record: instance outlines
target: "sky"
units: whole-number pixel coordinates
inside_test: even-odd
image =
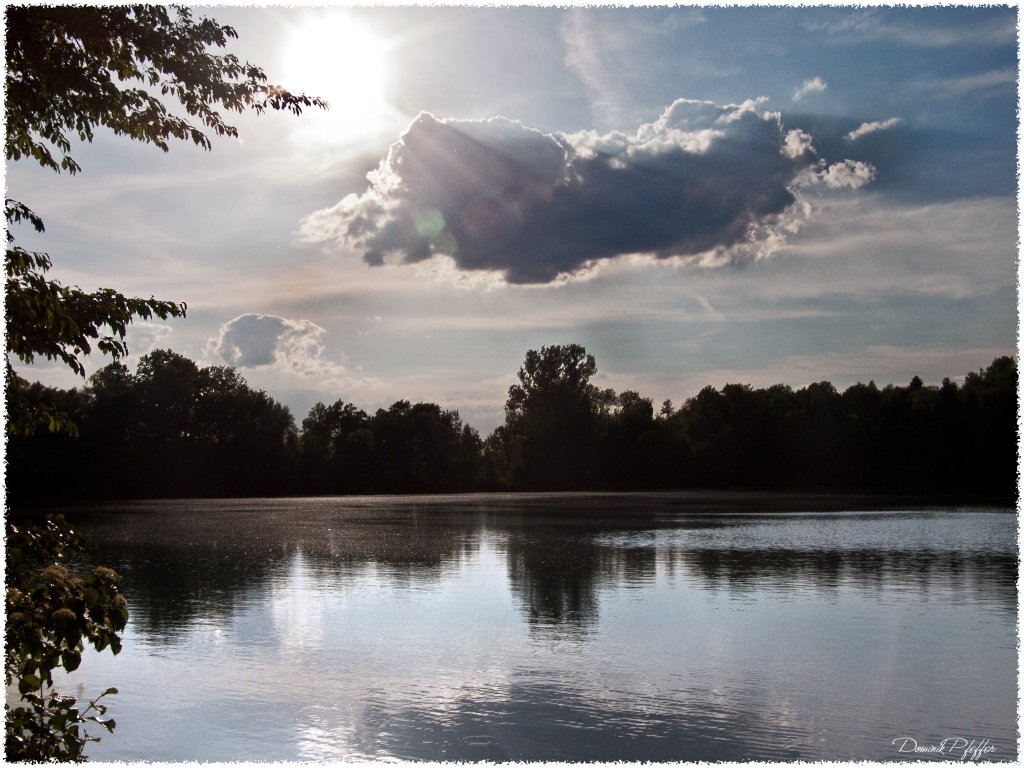
[[[99,131],[93,143],[72,146],[83,171],[71,178],[19,161],[6,167],[7,193],[44,217],[45,235],[16,231],[20,244],[50,253],[57,280],[188,303],[187,318],[131,327],[129,367],[152,348],[170,348],[205,365],[231,365],[302,419],[315,402],[349,401],[371,413],[400,399],[440,403],[486,435],[504,419],[503,404],[528,348],[579,342],[598,360],[594,384],[680,404],[707,385],[836,384],[955,380],[1017,350],[1017,149],[1018,17],[1013,7],[333,7],[196,7],[193,12],[235,27],[239,36],[229,50],[264,68],[272,82],[329,99],[330,112],[231,115],[240,137],[214,139],[211,152],[181,143],[167,153]],[[67,370],[46,361],[20,369],[27,378],[63,388],[84,383]],[[110,361],[95,354],[86,363],[90,373]]]

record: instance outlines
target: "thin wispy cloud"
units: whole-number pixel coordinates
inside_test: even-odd
[[[807,80],[800,86],[794,90],[793,97],[793,101],[798,101],[803,99],[809,95],[824,92],[828,87],[826,82],[819,75]]]
[[[901,123],[902,119],[898,117],[894,117],[882,121],[864,122],[857,128],[847,134],[845,138],[850,141],[854,141],[864,136],[881,131],[887,130]]]
[[[947,95],[961,96],[971,93],[990,91],[996,89],[1015,87],[1018,80],[1018,73],[1016,69],[1004,68],[1005,69],[992,70],[972,75],[943,80],[936,84],[935,89]]]
[[[760,100],[725,106],[680,98],[657,119],[630,132],[546,134],[502,117],[479,121],[443,120],[421,113],[369,177],[369,189],[307,216],[299,227],[303,240],[357,251],[371,267],[391,263],[418,264],[444,255],[460,271],[499,273],[508,284],[535,284],[588,275],[599,262],[629,254],[646,254],[658,259],[681,258],[707,265],[721,265],[775,248],[805,212],[793,187],[811,174],[828,186],[858,187],[872,178],[867,165],[849,164],[832,169],[814,153],[809,134],[784,131],[778,114],[763,110]]]
[[[986,19],[982,21],[940,25],[912,24],[895,20],[877,9],[865,9],[852,12],[840,18],[805,20],[801,26],[810,32],[827,34],[837,42],[849,44],[861,44],[872,41],[882,41],[924,48],[939,48],[959,46],[971,46],[1012,45],[1016,43],[1016,25],[1004,19]]]
[[[650,9],[637,13],[614,9],[574,8],[565,14],[559,29],[566,67],[577,76],[587,94],[596,123],[600,126],[621,127],[621,122],[630,125],[631,106],[635,104],[635,92],[638,86],[661,76],[659,72],[664,66],[664,59],[655,53],[668,45],[675,53],[685,47],[678,44],[681,34],[706,23],[706,16],[701,8],[676,9],[669,15]],[[685,66],[688,76],[717,78],[736,75],[740,70],[731,64],[710,60],[694,53],[687,55]],[[679,62],[673,60],[673,71]]]
[[[615,100],[611,85],[613,79],[610,72],[606,70],[606,42],[598,36],[597,31],[588,21],[585,14],[577,10],[566,15],[562,28],[562,37],[565,48],[565,64],[579,79],[587,93],[595,110],[600,112],[613,113]]]

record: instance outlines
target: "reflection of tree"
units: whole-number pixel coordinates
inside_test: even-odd
[[[666,554],[676,568],[680,563],[715,587],[735,591],[750,591],[768,589],[787,589],[808,582],[817,588],[833,589],[841,585],[851,585],[875,589],[911,587],[923,595],[933,590],[951,589],[959,594],[969,591],[984,599],[996,598],[997,605],[1016,611],[1018,566],[1016,557],[1010,553],[941,551],[757,549],[675,549]]]
[[[103,548],[124,578],[132,626],[149,640],[171,642],[188,631],[197,620],[218,625],[229,619],[246,593],[265,590],[274,573],[286,564],[289,554],[283,547],[263,552],[257,557],[233,556],[216,548],[167,544],[151,544],[140,546]]]
[[[531,628],[557,636],[581,637],[593,626],[598,616],[597,582],[601,569],[601,549],[587,536],[562,536],[551,538],[522,535],[509,536],[506,552],[509,580],[513,592],[521,602],[523,611]]]
[[[560,522],[550,521],[537,528],[524,528],[519,524],[501,526],[507,534],[506,554],[510,584],[532,629],[556,637],[566,636],[582,639],[595,624],[599,614],[599,590],[602,585],[636,585],[654,580],[657,552],[654,547],[616,547],[601,543],[604,536],[622,531],[623,522],[618,515],[612,517],[596,514],[590,519],[570,515]],[[652,521],[634,519],[633,525],[644,527]]]
[[[606,550],[602,563],[602,575],[604,580],[610,583],[631,586],[635,586],[653,582],[656,572],[658,552],[654,546],[635,546],[627,548],[618,548]]]
[[[424,521],[405,503],[399,510],[375,509],[370,514],[356,503],[340,511],[327,502],[312,502],[299,513],[293,501],[252,501],[140,503],[69,511],[69,518],[95,539],[105,561],[124,576],[125,592],[129,600],[131,626],[151,640],[171,642],[198,621],[218,623],[229,619],[248,596],[265,594],[270,582],[284,577],[295,555],[301,552],[308,566],[322,577],[348,584],[369,573],[397,588],[413,588],[442,579],[446,571],[474,553],[480,545],[478,523],[470,517],[447,517],[443,513]]]
[[[133,627],[157,641],[170,641],[198,621],[227,621],[245,599],[259,599],[273,580],[283,578],[298,551],[316,576],[341,587],[370,577],[401,590],[436,584],[476,554],[483,538],[499,541],[504,552],[510,588],[531,631],[545,637],[586,639],[598,622],[602,588],[651,584],[659,568],[694,575],[712,587],[735,592],[811,586],[821,591],[849,585],[872,589],[903,588],[919,593],[954,594],[1016,610],[1017,558],[1011,553],[861,549],[857,550],[782,548],[738,549],[667,545],[653,531],[704,532],[763,522],[767,515],[739,514],[745,507],[765,509],[765,502],[754,497],[707,497],[651,495],[604,497],[598,495],[538,496],[495,496],[320,499],[133,503],[69,511],[69,519],[95,538],[104,561],[124,574]],[[800,508],[801,498],[782,497],[784,508]],[[813,497],[802,502],[823,509],[827,504]]]
[[[598,620],[599,587],[608,583],[640,583],[653,577],[657,553],[653,547],[617,547],[605,543],[609,536],[680,525],[680,521],[650,513],[664,508],[656,495],[604,496],[598,494],[536,495],[488,498],[480,503],[489,525],[504,536],[510,585],[532,630],[554,637],[567,636],[582,640]]]

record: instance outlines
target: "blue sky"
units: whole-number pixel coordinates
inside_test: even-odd
[[[343,399],[371,411],[401,398],[438,402],[486,433],[503,419],[503,402],[527,348],[578,341],[598,358],[597,384],[681,403],[707,384],[897,383],[961,376],[1017,349],[1017,13],[1009,7],[353,8],[196,8],[239,31],[234,51],[286,86],[327,96],[329,114],[239,116],[240,140],[216,139],[211,153],[181,144],[167,154],[102,133],[74,153],[84,169],[77,177],[58,176],[21,161],[7,166],[7,194],[28,204],[47,221],[44,237],[18,233],[24,244],[49,251],[64,282],[189,302],[187,319],[132,327],[130,363],[154,347],[169,347],[205,364],[235,364],[250,383],[290,406],[299,422],[315,401]],[[60,387],[77,384],[71,374],[41,363],[25,375]]]

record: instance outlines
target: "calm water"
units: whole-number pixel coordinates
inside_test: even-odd
[[[936,756],[899,752],[899,745],[937,746],[946,738],[993,747],[981,759],[1011,760],[1017,757],[1017,527],[1012,509],[860,508],[850,500],[802,497],[643,494],[134,502],[73,515],[100,543],[103,558],[123,574],[132,612],[121,656],[90,655],[64,685],[87,697],[112,685],[121,689],[109,708],[119,727],[88,752],[96,760],[527,760],[531,761],[894,760]],[[960,758],[964,748],[949,741],[944,757]]]

